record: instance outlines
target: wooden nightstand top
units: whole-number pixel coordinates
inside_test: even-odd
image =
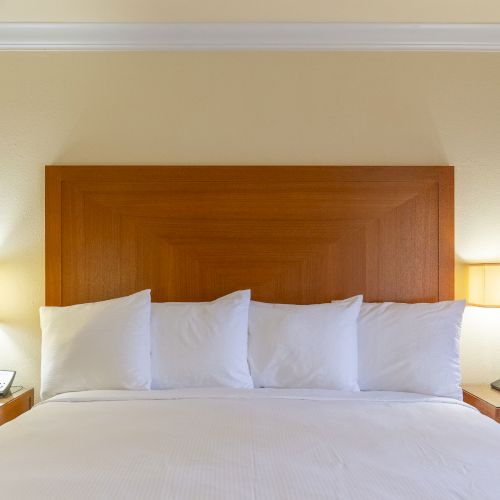
[[[0,425],[1,425],[13,419],[32,408],[34,401],[34,388],[25,388],[4,398],[0,398]]]
[[[500,423],[500,392],[492,388],[487,384],[479,385],[465,384],[462,388],[464,392],[464,401],[469,404],[475,407],[484,414],[492,418]]]
[[[34,390],[32,389],[34,388],[24,388],[4,398],[0,398],[0,408],[4,405],[5,405],[17,398],[22,396],[27,393]]]
[[[477,397],[478,397],[497,408],[500,408],[500,391],[498,391],[485,384],[483,385],[475,385],[467,384],[463,386],[463,390]]]

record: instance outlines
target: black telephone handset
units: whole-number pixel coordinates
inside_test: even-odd
[[[13,381],[16,373],[15,371],[1,370],[0,371],[0,397],[4,397],[8,395]]]

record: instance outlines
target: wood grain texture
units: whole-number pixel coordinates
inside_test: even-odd
[[[32,408],[34,403],[34,388],[27,388],[29,389],[24,389],[5,398],[0,398],[0,425],[1,425],[17,417]]]
[[[483,414],[493,419],[498,423],[500,423],[500,392],[492,388],[488,385],[463,385],[463,393],[464,401],[478,409]]]
[[[251,288],[255,300],[300,304],[322,302],[363,293],[367,301],[431,301],[453,299],[454,250],[453,245],[453,167],[338,167],[190,166],[47,166],[46,174],[46,304],[65,305],[107,299],[151,287],[154,301],[193,301],[210,300],[238,289]]]

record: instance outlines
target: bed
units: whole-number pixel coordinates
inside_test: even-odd
[[[431,302],[453,298],[453,169],[449,167],[69,167],[46,167],[46,298],[48,305],[61,306],[103,300],[150,288],[154,301],[208,301],[234,290],[250,288],[257,301],[310,305],[363,293],[366,301]],[[323,389],[240,389],[216,387],[137,391],[108,390],[65,392],[45,400],[27,413],[0,428],[2,483],[0,497],[8,499],[285,499],[499,499],[497,474],[500,467],[500,426],[458,399],[395,391],[339,391]]]
[[[2,499],[97,499],[101,500],[150,499],[386,499],[498,499],[499,425],[460,402],[409,394],[385,393],[339,393],[335,391],[293,390],[236,390],[192,390],[126,393],[110,391],[64,394],[47,401],[2,429],[2,470],[6,472],[2,482]]]

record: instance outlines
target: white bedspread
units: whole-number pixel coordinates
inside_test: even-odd
[[[5,500],[153,499],[226,500],[330,499],[353,500],[500,499],[500,426],[463,403],[447,399],[400,393],[347,393],[319,390],[255,390],[206,389],[138,392],[118,391],[97,391],[65,394],[55,397],[0,428],[0,499]]]

